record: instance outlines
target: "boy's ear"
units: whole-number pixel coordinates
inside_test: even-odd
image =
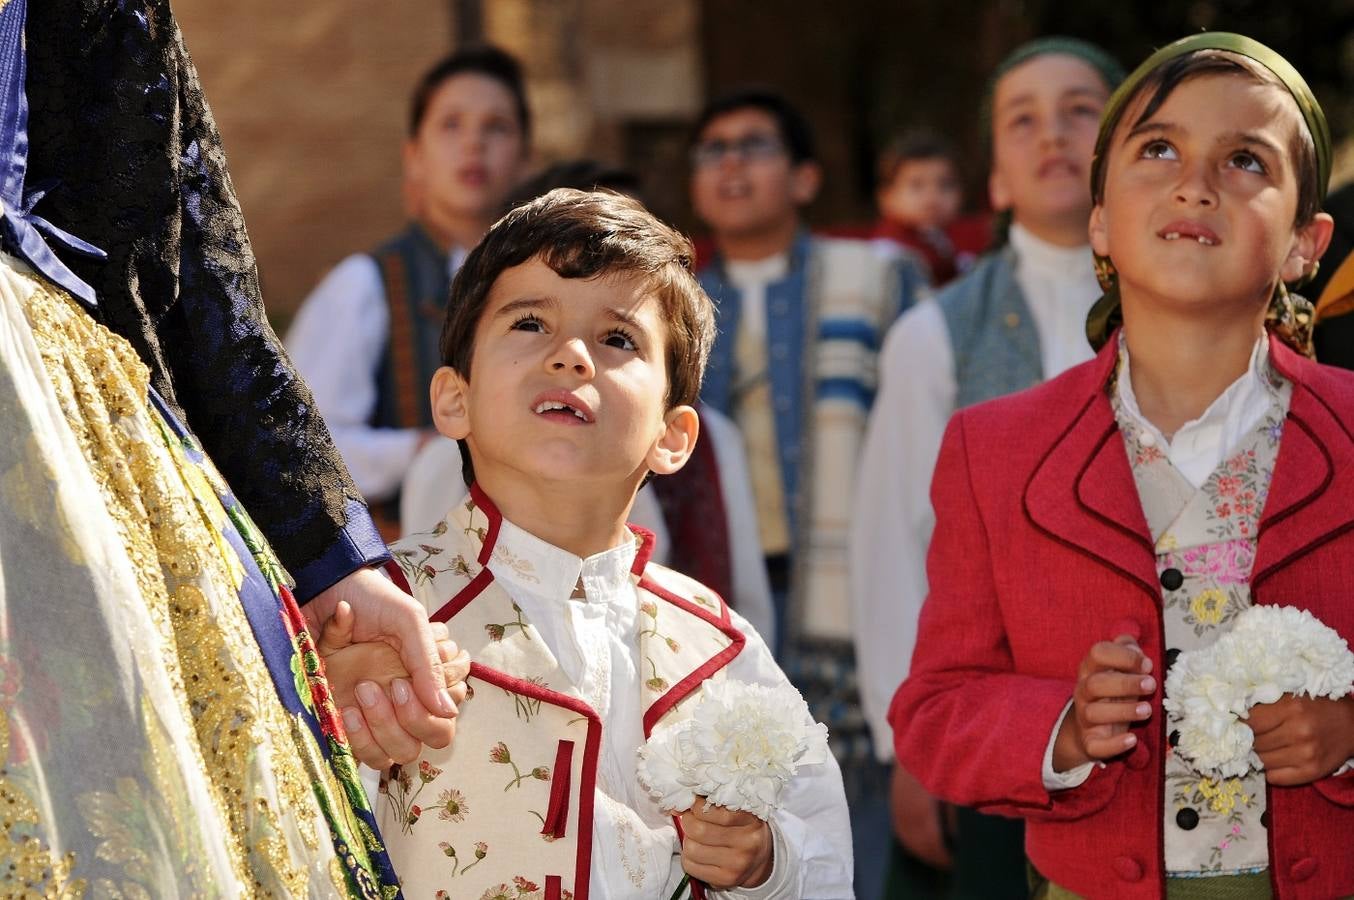
[[[1004,179],[994,166],[989,175],[988,185],[991,208],[997,212],[1002,212],[1012,207],[1012,198]]]
[[[1088,234],[1091,246],[1095,254],[1106,258],[1110,256],[1109,249],[1107,224],[1102,205],[1097,204],[1092,207],[1088,225]]]
[[[467,399],[468,383],[455,369],[443,365],[434,374],[430,388],[430,395],[432,416],[438,432],[449,438],[459,440],[467,438],[472,432]]]
[[[680,470],[692,454],[699,434],[700,426],[698,413],[692,406],[682,405],[669,410],[664,416],[665,426],[647,455],[645,464],[649,470],[658,475],[668,475]]]
[[[1328,247],[1333,234],[1334,223],[1331,214],[1320,212],[1312,220],[1296,230],[1293,243],[1281,271],[1281,279],[1289,283],[1297,281],[1309,273]]]
[[[822,167],[810,159],[795,165],[791,173],[790,191],[793,202],[798,206],[807,205],[815,199],[822,183]]]

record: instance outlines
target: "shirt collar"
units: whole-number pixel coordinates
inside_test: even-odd
[[[1204,426],[1224,424],[1230,419],[1247,417],[1256,410],[1262,411],[1279,397],[1279,377],[1271,368],[1268,335],[1262,335],[1254,345],[1247,370],[1210,404],[1201,416],[1182,425],[1175,435]],[[1141,412],[1132,386],[1130,374],[1130,353],[1121,330],[1119,342],[1119,367],[1115,387],[1121,409],[1135,422],[1165,443],[1165,437]]]
[[[1075,272],[1082,269],[1093,270],[1094,258],[1089,244],[1069,248],[1050,243],[1036,236],[1018,223],[1012,223],[1009,233],[1009,239],[1020,265],[1047,277],[1062,280],[1066,279],[1069,272]]]
[[[581,580],[587,593],[584,601],[605,599],[615,595],[633,581],[631,574],[640,544],[640,536],[634,536],[617,546],[585,558],[580,558],[529,533],[504,518],[487,564],[497,581],[515,585],[522,590],[553,600],[570,600]]]

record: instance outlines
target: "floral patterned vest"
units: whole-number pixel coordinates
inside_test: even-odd
[[[382,782],[378,813],[381,830],[407,897],[467,900],[585,900],[589,895],[593,808],[603,724],[593,707],[575,693],[542,637],[495,579],[487,563],[523,564],[495,550],[501,515],[476,487],[432,532],[412,535],[393,546],[392,577],[425,605],[433,621],[449,621],[455,640],[472,655],[471,694],[461,706],[454,745],[441,751],[427,748],[415,763],[394,769]],[[648,561],[654,536],[634,528],[640,547],[633,570],[640,601],[639,659],[649,677],[634,688],[641,693],[644,733],[690,715],[681,703],[707,679],[717,678],[745,644],[722,600],[696,582]]]
[[[1269,489],[1293,387],[1267,366],[1264,374],[1272,401],[1268,412],[1198,490],[1172,465],[1155,439],[1123,412],[1115,390],[1113,403],[1155,549],[1162,602],[1167,668],[1181,652],[1208,646],[1229,629],[1236,616],[1251,605],[1250,578],[1255,557],[1257,529]],[[1177,720],[1169,720],[1165,775],[1164,832],[1165,870],[1170,877],[1207,876],[1256,872],[1268,867],[1266,785],[1263,772],[1222,780],[1201,776],[1175,748]]]

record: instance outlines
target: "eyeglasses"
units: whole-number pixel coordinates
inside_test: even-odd
[[[697,168],[718,166],[725,156],[731,154],[743,162],[749,162],[773,159],[786,153],[786,148],[780,140],[770,135],[762,134],[752,134],[734,141],[726,141],[718,139],[701,142],[692,148],[690,154],[691,164]]]

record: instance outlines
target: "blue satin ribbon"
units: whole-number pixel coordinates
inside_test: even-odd
[[[7,249],[22,257],[47,278],[91,306],[98,305],[94,289],[78,277],[56,255],[43,237],[44,233],[59,244],[79,254],[98,259],[107,259],[107,254],[97,247],[74,236],[32,212],[34,207],[54,185],[45,184],[26,191],[24,186],[28,153],[27,117],[28,107],[25,90],[26,68],[24,40],[27,0],[0,0],[0,224],[0,238]]]

